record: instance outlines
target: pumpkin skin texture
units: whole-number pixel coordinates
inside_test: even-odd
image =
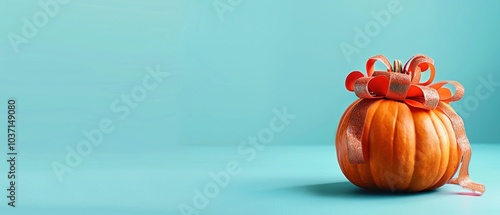
[[[426,110],[412,107],[402,102],[385,99],[377,99],[368,108],[361,141],[365,158],[365,163],[359,164],[352,164],[348,157],[348,149],[345,136],[350,116],[354,105],[363,99],[359,99],[347,108],[340,120],[336,136],[336,149],[338,162],[343,173],[349,181],[359,187],[372,190],[380,190],[396,192],[415,192],[435,189],[447,183],[457,171],[461,160],[461,151],[457,144],[455,134],[449,118],[439,109],[431,110]]]

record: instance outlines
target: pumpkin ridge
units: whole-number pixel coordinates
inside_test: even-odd
[[[396,122],[398,121],[399,107],[400,103],[398,102],[394,105],[395,107],[393,121],[393,128],[392,126],[393,133],[392,137],[391,146],[392,151],[390,161],[391,159],[391,164],[390,171],[392,171],[394,173],[399,174],[399,171],[395,170],[395,168],[394,159],[396,158],[395,153],[395,144],[399,144],[400,143],[395,143],[396,139],[396,134],[397,132],[396,127],[398,123]],[[391,191],[395,191],[393,190],[396,189],[397,183],[397,181],[393,181],[395,182],[388,182],[393,184],[388,187],[391,189]]]
[[[432,119],[431,121],[432,123],[437,136],[440,137],[440,136],[438,133],[438,131],[436,123],[440,123],[440,125],[446,134],[447,135],[448,135],[447,131],[440,119],[433,111],[429,111],[429,115],[433,117],[430,118]],[[446,171],[446,168],[443,172],[441,169],[439,169],[438,173],[436,177],[433,182],[434,183],[431,183],[429,187],[432,187],[436,185],[436,183],[438,183],[443,176]],[[442,142],[441,141],[439,137],[439,151],[441,155],[443,154]],[[441,156],[441,159],[439,159],[439,163],[438,168],[440,168],[441,168],[443,160],[444,159],[446,159]],[[446,138],[449,139],[449,137]]]
[[[368,161],[363,165],[367,166],[363,166],[357,165],[357,169],[358,173],[366,188],[369,188],[378,187],[377,183],[375,181],[371,168],[372,168],[371,163],[372,163],[370,158],[369,151],[369,145],[368,147],[369,142],[368,138],[371,132],[371,126],[373,119],[373,117],[380,106],[380,105],[383,101],[382,100],[374,102],[370,107],[367,108],[372,109],[373,109],[374,114],[368,115],[371,113],[369,109],[367,112],[367,117],[365,119],[365,124],[364,131],[366,130],[363,135],[362,139],[362,143],[365,143],[364,148],[367,149],[368,159]],[[361,172],[365,172],[365,174],[369,177],[361,177]],[[366,142],[364,137],[366,134]],[[362,168],[361,170],[359,169]]]
[[[362,187],[366,187],[368,188],[368,186],[366,186],[366,184],[364,180],[364,178],[361,173],[362,171],[361,169],[360,171],[360,166],[364,164],[353,164],[357,174],[358,175],[360,180],[359,181],[359,182],[361,186]]]
[[[406,117],[410,111],[407,105],[401,102],[396,105],[398,105],[397,114],[395,118],[395,125],[394,129],[395,131],[393,139],[398,142],[393,142],[393,167],[392,171],[397,177],[398,181],[393,184],[399,184],[394,188],[397,190],[402,190],[407,189],[411,178],[408,178],[409,172],[408,168],[411,161],[408,161],[408,155],[411,151],[408,146],[412,144],[408,137],[412,135],[411,132],[407,132],[408,130],[408,126],[413,124],[412,119],[411,120]]]
[[[380,131],[381,127],[377,125],[387,125],[387,117],[392,117],[387,113],[390,113],[394,100],[385,100],[380,100],[379,105],[371,116],[372,120],[372,124],[374,123],[378,126],[370,126],[370,130],[367,142],[370,149],[375,145],[377,149],[374,152],[376,156],[374,156],[375,160],[379,160],[377,162],[373,162],[374,160],[372,156],[370,159],[370,167],[371,171],[375,184],[379,188],[384,189],[388,189],[389,185],[387,178],[393,177],[395,175],[387,171],[391,168],[388,163],[392,162],[391,158],[387,158],[388,152],[381,149],[381,148],[385,148],[392,149],[386,145],[381,145],[381,139],[384,144],[388,144],[389,141],[383,141],[386,136],[382,138],[380,133],[376,133],[382,131],[384,135],[386,132],[390,131],[395,132],[389,127],[381,130]],[[385,160],[384,165],[380,164],[381,160]],[[372,154],[371,150],[369,154]]]
[[[377,176],[373,173],[377,172],[374,170],[376,167],[373,162],[373,156],[371,156],[372,149],[371,151],[370,149],[370,145],[371,145],[370,140],[370,136],[371,136],[373,131],[372,130],[373,126],[368,126],[370,127],[366,127],[368,132],[367,131],[366,138],[364,134],[363,137],[362,141],[366,141],[368,149],[369,155],[369,163],[368,161],[369,166],[368,166],[370,174],[371,179],[376,188],[380,188],[380,184],[376,182],[379,180],[375,178]],[[369,115],[370,120],[370,124],[373,123],[373,119],[379,109],[382,102],[382,100],[381,100],[374,103],[378,105],[375,107],[373,107],[373,112],[368,112],[372,114]]]
[[[413,126],[414,139],[412,141],[414,142],[413,159],[413,166],[412,164],[413,171],[411,171],[411,176],[408,176],[411,178],[410,183],[409,183],[407,188],[405,189],[411,189],[415,179],[414,174],[415,176],[415,167],[417,163],[417,151],[418,147],[417,140],[417,126]],[[412,118],[412,122],[415,123],[415,117],[413,116],[414,112],[413,112],[414,110],[410,107],[409,106],[410,112],[409,116]]]
[[[442,157],[436,151],[438,146],[435,145],[436,142],[440,142],[439,136],[435,129],[433,125],[433,121],[434,119],[428,110],[414,110],[414,117],[418,119],[418,123],[415,123],[417,132],[416,158],[418,159],[415,165],[414,179],[412,186],[414,191],[418,191],[427,190],[434,181],[436,176],[439,171],[436,167],[436,162],[437,164]]]
[[[458,161],[457,155],[461,154],[457,144],[454,131],[451,125],[451,122],[442,111],[438,110],[435,114],[439,117],[440,121],[444,126],[448,135],[449,140],[449,144],[447,148],[448,150],[447,163],[445,171],[437,183],[431,189],[437,188],[448,182],[448,180],[452,178],[456,173],[460,164],[459,162],[457,165],[457,159]]]

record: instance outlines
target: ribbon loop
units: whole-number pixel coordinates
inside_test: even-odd
[[[368,76],[372,76],[374,69],[375,63],[378,61],[382,62],[386,67],[387,68],[387,72],[392,72],[392,68],[390,63],[388,59],[385,56],[381,55],[377,55],[368,59],[367,63],[366,64],[366,69]]]

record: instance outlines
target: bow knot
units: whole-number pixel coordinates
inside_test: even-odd
[[[367,72],[366,76],[359,71],[353,71],[347,76],[345,84],[348,91],[354,91],[359,98],[368,99],[386,98],[392,100],[404,102],[409,105],[415,107],[430,110],[436,109],[440,101],[448,102],[456,101],[462,98],[464,89],[462,85],[455,81],[443,81],[432,84],[435,74],[435,70],[432,59],[424,55],[416,55],[409,60],[402,69],[397,69],[393,69],[385,56],[378,55],[368,59],[366,66]],[[374,66],[377,61],[382,62],[387,67],[387,71],[374,71]],[[430,76],[427,81],[420,83],[421,73],[430,69]],[[445,87],[446,83],[454,86],[455,92]]]

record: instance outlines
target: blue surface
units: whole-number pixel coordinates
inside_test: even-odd
[[[195,194],[193,189],[202,189],[211,180],[210,172],[224,170],[231,159],[239,162],[241,170],[199,214],[310,214],[348,212],[392,212],[399,209],[414,212],[486,212],[497,208],[495,180],[499,172],[494,167],[500,136],[497,126],[489,124],[500,120],[496,111],[499,99],[500,78],[495,63],[499,54],[499,1],[462,2],[391,0],[373,2],[344,0],[311,2],[223,0],[206,1],[160,0],[137,1],[125,0],[41,0],[37,1],[0,1],[0,120],[5,120],[8,97],[17,100],[19,197],[17,209],[7,208],[5,199],[0,202],[0,213],[19,214],[48,213],[73,214],[180,214],[179,206],[190,202]],[[485,183],[489,191],[482,197],[456,195],[463,189],[448,185],[435,192],[412,195],[385,195],[362,192],[345,181],[336,163],[333,145],[337,124],[342,113],[357,97],[344,89],[345,76],[352,70],[364,70],[366,58],[378,54],[405,61],[418,52],[434,58],[437,71],[436,80],[456,80],[464,85],[466,92],[464,99],[452,104],[463,118],[474,149],[471,171],[474,180]],[[7,188],[6,163],[0,164],[0,188]],[[6,144],[0,142],[0,158],[6,159]],[[357,41],[361,34],[367,34],[366,42]],[[7,140],[6,132],[0,132],[0,139]],[[68,172],[60,169],[61,165],[68,167]],[[75,158],[73,152],[81,153]]]
[[[206,207],[198,210],[202,214],[330,214],[344,213],[353,214],[407,212],[411,214],[488,214],[499,211],[498,196],[500,189],[497,180],[500,175],[498,170],[497,153],[500,149],[500,144],[473,144],[473,157],[470,171],[472,179],[486,185],[487,191],[481,196],[468,196],[471,192],[455,185],[446,185],[432,192],[412,194],[389,194],[368,192],[349,183],[340,171],[336,159],[334,146],[279,146],[269,145],[252,160],[246,161],[247,157],[237,153],[235,147],[219,146],[213,147],[191,146],[171,148],[167,151],[161,151],[138,155],[137,153],[101,153],[90,158],[63,183],[59,184],[47,164],[54,155],[48,154],[26,154],[21,157],[22,164],[20,207],[13,210],[1,210],[20,212],[44,212],[54,214],[180,214],[178,207],[183,204],[194,208],[193,199],[197,198],[194,189],[203,192],[207,185],[216,182],[211,176],[225,170],[228,163],[235,160],[239,165],[239,173],[231,176],[228,185],[217,192],[211,190],[207,192],[217,194],[213,198],[209,198]]]

